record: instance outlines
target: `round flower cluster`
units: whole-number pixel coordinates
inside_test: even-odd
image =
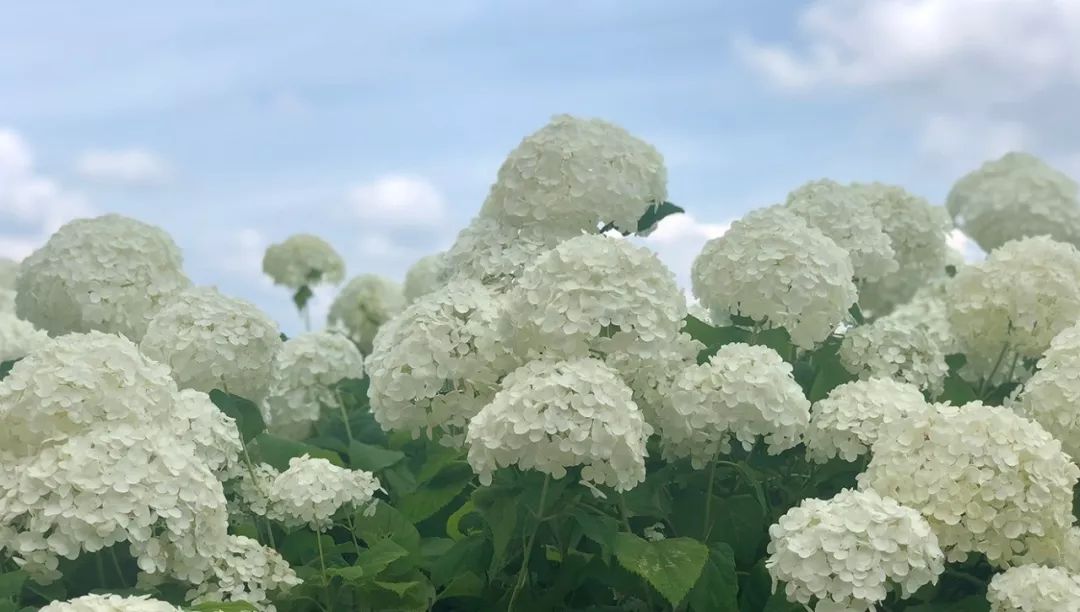
[[[898,266],[891,242],[873,208],[867,205],[864,190],[857,187],[842,185],[827,179],[806,183],[788,195],[786,204],[788,208],[848,252],[851,259],[855,278],[862,280],[876,280],[896,271]]]
[[[944,276],[950,250],[946,240],[952,225],[945,210],[909,193],[902,188],[878,183],[856,184],[869,207],[873,209],[891,243],[899,267],[896,271],[878,280],[860,283],[860,306],[877,316],[886,314],[898,305],[908,302],[918,289],[934,278]]]
[[[935,392],[940,391],[948,371],[946,360],[948,345],[940,341],[939,335],[922,320],[898,315],[900,308],[870,323],[856,327],[845,334],[838,354],[842,363],[846,369],[864,379],[875,377],[887,377]]]
[[[792,368],[773,350],[767,347],[733,343],[725,345],[705,364],[688,366],[677,374],[667,391],[665,405],[655,416],[666,457],[689,457],[694,468],[702,468],[720,452],[730,452],[730,439],[734,438],[749,450],[759,437],[763,437],[772,455],[794,447],[799,443],[810,419],[810,405],[792,376]]]
[[[604,355],[616,351],[652,355],[678,336],[687,313],[685,299],[672,273],[651,250],[631,244],[626,240],[599,235],[585,235],[565,241],[543,255],[523,273],[510,294],[506,315],[517,352],[526,359],[547,355],[561,357]]]
[[[265,396],[269,382],[271,363],[282,344],[277,325],[254,305],[246,301],[225,296],[212,288],[193,288],[181,293],[152,319],[140,347],[147,356],[171,367],[174,378],[180,387],[208,392],[217,389],[258,402]]]
[[[902,597],[907,598],[924,585],[934,583],[944,570],[944,557],[931,527],[919,513],[875,492],[846,489],[829,500],[806,499],[783,515],[769,530],[770,540],[766,565],[774,581],[784,581],[787,599],[807,606],[816,599],[815,610],[819,612],[872,612],[893,588],[899,587]]]
[[[358,347],[363,354],[368,355],[372,349],[372,342],[379,327],[403,310],[405,306],[405,299],[400,285],[376,275],[365,274],[354,278],[346,284],[331,305],[328,316],[328,325],[345,333]]]
[[[308,234],[298,234],[289,237],[284,242],[272,245],[267,248],[263,261],[263,271],[277,284],[296,290],[325,283],[337,284],[344,280],[345,264],[334,248],[320,237]]]
[[[991,581],[987,590],[987,599],[990,604],[990,612],[1074,612],[1080,610],[1080,578],[1060,568],[1050,568],[1038,565],[1023,565],[1011,568],[994,576]]]
[[[222,482],[240,474],[241,468],[240,457],[243,451],[243,447],[235,420],[222,412],[210,399],[206,393],[190,389],[178,390],[174,400],[173,416],[175,424],[173,429],[186,440],[190,440],[194,446],[195,453]]]
[[[10,314],[14,316],[16,312],[16,291],[0,288],[0,314]]]
[[[445,275],[446,256],[443,252],[422,257],[411,266],[407,272],[403,287],[403,293],[408,304],[423,296],[437,289],[443,284],[442,280]]]
[[[254,512],[289,527],[306,525],[313,530],[326,531],[332,526],[334,516],[341,508],[354,508],[366,511],[373,507],[375,493],[381,490],[381,485],[371,472],[360,470],[351,470],[333,465],[327,459],[305,456],[290,458],[289,469],[279,473],[268,465],[261,465],[254,473],[254,482],[249,475],[239,490],[245,502]]]
[[[527,137],[512,151],[499,169],[497,179],[480,214],[515,227],[537,224],[580,231],[595,232],[599,225],[609,223],[618,229],[629,232],[636,231],[639,219],[650,206],[666,199],[666,171],[662,157],[655,148],[616,125],[600,120],[557,115],[545,126]]]
[[[1025,382],[1012,406],[1020,414],[1037,422],[1061,441],[1063,450],[1075,460],[1080,462],[1080,412],[1076,408],[1080,403],[1080,335],[1080,325],[1075,325],[1064,330],[1054,338],[1044,357],[1039,363],[1037,372]]]
[[[647,422],[656,426],[657,421],[655,415],[662,409],[667,391],[675,377],[686,368],[696,363],[697,357],[704,346],[686,333],[682,333],[671,340],[654,343],[645,350],[641,346],[615,347],[604,356],[605,363],[617,371],[623,379],[632,389],[634,400],[645,416]]]
[[[253,539],[241,536],[230,535],[225,538],[223,545],[224,550],[212,560],[212,572],[210,578],[199,583],[184,596],[195,604],[206,602],[247,602],[264,612],[275,612],[276,608],[268,602],[272,594],[287,590],[302,582],[288,564],[276,550],[263,546]]]
[[[270,431],[289,438],[300,439],[307,437],[324,409],[337,411],[342,408],[341,398],[334,386],[342,380],[363,378],[364,371],[364,359],[356,346],[346,337],[338,333],[324,331],[308,333],[289,339],[276,354],[271,365],[269,389],[266,398],[261,406],[264,419]]]
[[[1025,153],[1009,152],[999,159],[990,161],[958,180],[948,194],[946,206],[957,225],[983,249],[989,252],[1012,240],[1035,236],[1046,235],[1056,240],[1080,246],[1080,202],[1077,182],[1033,156]]]
[[[1010,242],[992,252],[984,262],[961,268],[947,288],[947,304],[950,324],[970,361],[986,361],[989,368],[1007,348],[1022,357],[1037,358],[1047,349],[1055,335],[1080,318],[1080,251],[1071,245],[1054,241],[1047,237],[1034,237]]]
[[[22,262],[17,280],[16,308],[19,316],[53,335],[94,330],[124,334],[136,342],[142,338],[150,320],[159,309],[191,284],[182,271],[182,258],[179,250],[170,237],[161,229],[118,215],[106,215],[101,217],[71,221],[52,235],[45,244]]]
[[[502,307],[496,295],[476,280],[455,280],[415,302],[376,335],[373,350],[366,362],[370,383],[368,391],[372,414],[384,429],[409,431],[417,437],[422,430],[441,431],[447,444],[460,443],[466,424],[492,397],[500,378],[516,365],[497,329]]]
[[[182,610],[168,603],[145,596],[121,596],[113,594],[90,594],[63,602],[57,601],[40,608],[39,612],[182,612]]]
[[[1072,523],[1072,493],[1080,471],[1061,450],[1060,443],[1038,425],[1004,408],[973,402],[961,407],[939,404],[880,429],[868,468],[858,478],[861,487],[877,491],[921,512],[930,521],[950,561],[963,560],[970,551],[983,552],[993,565],[1006,565],[1041,538],[1062,538]]]
[[[45,332],[35,329],[31,323],[19,319],[12,313],[0,310],[0,363],[17,360],[22,358],[48,341],[48,336]]]
[[[734,223],[724,235],[708,241],[693,263],[692,282],[694,295],[711,311],[747,317],[771,327],[784,327],[795,345],[809,349],[827,337],[844,319],[857,298],[851,261],[846,251],[787,208],[776,206],[752,212]]]
[[[632,391],[611,368],[596,359],[582,358],[565,361],[536,360],[528,363],[509,374],[493,400],[469,422],[467,435],[468,461],[484,485],[491,484],[493,472],[500,467],[515,465],[524,470],[535,469],[557,479],[564,477],[568,467],[581,466],[581,482],[587,486],[606,485],[620,492],[629,490],[645,479],[646,441],[653,431],[632,399]]]
[[[870,378],[840,385],[831,391],[828,397],[815,403],[812,408],[809,428],[806,435],[807,456],[816,462],[823,463],[834,457],[839,457],[846,461],[855,461],[859,456],[867,453],[878,438],[881,429],[909,415],[930,408],[917,387],[885,378]]]
[[[16,286],[16,278],[19,267],[19,263],[6,257],[0,257],[0,290],[14,290]]]
[[[478,216],[467,227],[460,231],[452,247],[447,251],[442,276],[443,281],[454,279],[472,279],[498,290],[506,289],[520,276],[525,268],[534,263],[539,256],[555,246],[564,239],[579,235],[580,232],[553,231],[546,227],[517,228],[505,225],[493,219]]]

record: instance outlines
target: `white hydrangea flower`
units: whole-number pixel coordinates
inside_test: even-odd
[[[111,214],[91,219],[78,219],[65,224],[40,248],[22,262],[17,280],[16,307],[19,316],[53,335],[94,330],[124,334],[136,342],[141,339],[150,320],[158,310],[190,284],[182,269],[182,258],[179,250],[170,237],[161,229],[118,215]]]
[[[945,239],[953,227],[944,208],[930,205],[927,201],[899,187],[877,183],[854,185],[880,220],[885,233],[889,235],[899,270],[880,279],[861,283],[859,289],[860,304],[864,310],[878,316],[886,314],[897,305],[908,302],[919,288],[930,280],[944,275],[950,249]]]
[[[345,333],[359,348],[364,355],[370,354],[373,340],[379,327],[405,309],[405,299],[401,287],[396,283],[376,275],[366,274],[351,279],[342,289],[331,305],[328,317],[328,325]]]
[[[653,431],[632,399],[632,391],[609,366],[591,357],[565,361],[533,360],[509,374],[493,400],[470,421],[467,434],[468,461],[484,485],[490,484],[495,470],[512,465],[524,470],[534,469],[558,479],[564,477],[568,467],[581,466],[581,482],[587,486],[606,485],[620,492],[630,490],[645,479],[646,441]]]
[[[14,290],[16,286],[16,278],[19,267],[19,263],[9,258],[4,257],[0,257],[0,290]]]
[[[635,231],[639,219],[651,205],[665,201],[667,176],[662,156],[655,148],[616,125],[600,120],[557,115],[545,126],[527,137],[511,152],[498,171],[498,176],[480,214],[519,228],[534,224],[595,232],[599,225],[609,223],[623,231]]]
[[[1056,369],[1070,367],[1076,364],[1080,356],[1080,323],[1076,323],[1066,327],[1052,338],[1050,345],[1044,353],[1038,364],[1039,369]]]
[[[946,206],[957,225],[984,250],[989,252],[1012,240],[1043,235],[1047,235],[1056,240],[1080,246],[1080,202],[1077,182],[1030,154],[1011,152],[998,159],[990,161],[959,179],[947,195]]]
[[[892,318],[894,312],[871,323],[856,327],[846,333],[838,353],[842,363],[847,370],[863,379],[874,377],[887,377],[935,392],[940,391],[948,371],[945,348],[925,326],[916,321]]]
[[[826,398],[815,403],[812,408],[809,429],[806,436],[807,455],[812,460],[823,463],[834,457],[839,457],[846,461],[854,461],[861,455],[868,453],[882,428],[903,418],[914,412],[930,409],[918,387],[886,378],[870,378],[843,384],[832,390]]]
[[[182,610],[166,602],[150,598],[148,595],[138,596],[123,596],[112,594],[91,594],[61,602],[57,601],[40,608],[39,612],[182,612]]]
[[[372,507],[377,492],[382,490],[379,480],[370,472],[339,467],[322,458],[305,456],[290,458],[289,469],[279,473],[269,466],[263,465],[254,475],[255,481],[245,475],[247,482],[239,491],[251,511],[289,527],[307,526],[313,530],[326,531],[332,526],[334,515],[344,507],[365,511]]]
[[[225,296],[212,288],[193,288],[181,293],[152,319],[140,347],[146,355],[171,367],[174,378],[181,388],[190,388],[206,392],[217,389],[258,402],[265,396],[269,382],[271,361],[282,345],[277,325],[257,307],[246,301]]]
[[[441,280],[469,279],[478,281],[497,290],[506,289],[521,275],[525,268],[533,264],[540,255],[559,244],[562,240],[576,236],[581,232],[553,231],[546,227],[515,228],[486,217],[476,217],[467,227],[460,231],[452,247],[447,251]]]
[[[1028,547],[1027,553],[1014,559],[1011,565],[1016,566],[1028,564],[1046,565],[1050,567],[1059,567],[1074,575],[1080,575],[1080,526],[1074,525],[1063,534],[1057,533],[1051,536],[1034,541]]]
[[[987,590],[987,599],[990,604],[990,612],[1073,612],[1080,611],[1080,578],[1060,568],[1053,568],[1037,565],[1025,565],[1010,568],[992,578]]]
[[[1075,325],[1064,330],[1054,338],[1044,358],[1039,362],[1038,369],[1024,384],[1010,405],[1020,414],[1037,422],[1061,441],[1063,450],[1080,464],[1080,412],[1077,408],[1080,403],[1080,327]]]
[[[656,413],[663,409],[665,398],[672,381],[687,367],[696,364],[698,355],[705,346],[684,332],[670,341],[651,343],[645,351],[643,346],[634,346],[629,350],[619,348],[605,355],[604,362],[618,372],[623,379],[632,389],[634,401],[642,411],[648,423],[657,427]]]
[[[194,444],[196,454],[220,480],[227,480],[240,474],[242,467],[240,457],[243,451],[243,447],[235,420],[222,412],[210,399],[206,393],[190,389],[179,390],[175,398],[175,407],[173,412],[177,423],[174,429]]]
[[[598,235],[584,235],[563,242],[537,259],[521,276],[508,298],[507,321],[513,329],[509,334],[519,354],[527,359],[543,356],[570,357],[607,354],[616,351],[649,354],[678,337],[687,313],[686,302],[673,274],[652,251],[622,239]]]
[[[442,279],[445,277],[446,257],[445,253],[440,252],[422,257],[413,264],[407,271],[403,287],[403,292],[407,303],[412,303],[422,296],[432,292],[444,284]]]
[[[773,455],[799,444],[810,419],[810,405],[792,375],[792,368],[772,348],[736,343],[723,345],[705,364],[688,366],[676,375],[667,392],[665,406],[655,415],[666,457],[688,457],[695,468],[703,468],[720,453],[729,452],[732,437],[749,450],[761,436]]]
[[[208,579],[199,583],[186,593],[186,598],[193,603],[212,602],[247,602],[264,612],[273,612],[277,609],[269,603],[272,595],[289,589],[302,582],[278,552],[268,547],[263,546],[253,539],[241,536],[228,535],[223,544],[224,551],[213,559],[212,574]]]
[[[16,312],[16,291],[0,288],[0,314],[10,314],[14,316]]]
[[[851,259],[855,277],[861,280],[875,280],[897,271],[899,266],[896,260],[890,237],[883,229],[882,222],[875,213],[874,208],[868,206],[862,189],[837,183],[827,179],[806,183],[788,195],[786,204],[788,208],[848,252]]]
[[[935,583],[944,570],[944,556],[930,525],[918,512],[874,492],[845,489],[829,500],[806,499],[783,515],[769,530],[770,538],[766,565],[774,581],[784,581],[787,600],[809,606],[813,601],[816,612],[873,612],[890,591],[898,587],[902,598],[907,598],[924,585]]]
[[[989,370],[1006,348],[1022,357],[1037,358],[1047,349],[1056,334],[1080,319],[1080,251],[1071,245],[1054,241],[1047,237],[1036,237],[1011,242],[995,250],[981,263],[967,266],[960,270],[947,288],[947,308],[952,328],[970,361],[981,360]]]
[[[31,323],[17,318],[14,314],[0,310],[0,363],[21,359],[29,353],[47,342],[49,338],[45,332],[35,329]]]
[[[275,284],[297,290],[304,286],[311,287],[322,284],[338,284],[344,280],[345,270],[344,261],[331,245],[318,236],[307,234],[296,234],[279,243],[271,245],[266,250],[262,264],[264,273],[271,277]]]
[[[418,300],[376,334],[373,350],[365,362],[370,380],[368,392],[372,414],[384,429],[407,431],[418,437],[422,431],[440,431],[446,444],[460,444],[466,424],[493,396],[500,378],[515,367],[516,363],[497,328],[503,307],[496,294],[475,280],[455,280]]]
[[[732,225],[724,235],[707,242],[692,266],[693,293],[703,304],[715,312],[745,316],[769,327],[783,327],[789,332],[793,343],[808,349],[827,337],[847,316],[857,297],[851,261],[846,251],[787,208],[774,206],[752,212]]]
[[[991,563],[1001,567],[1023,553],[1042,537],[1062,537],[1073,522],[1072,495],[1080,470],[1061,449],[1060,443],[1036,423],[1006,409],[973,402],[961,407],[939,404],[880,429],[867,470],[857,478],[861,487],[889,496],[921,512],[930,521],[950,561],[961,561],[972,551],[984,553]]]
[[[323,331],[303,334],[287,340],[272,361],[268,394],[261,407],[264,419],[270,431],[289,438],[300,439],[307,437],[324,409],[336,411],[341,409],[341,398],[333,386],[344,379],[358,379],[364,376],[364,359],[356,345],[343,335],[333,332]]]

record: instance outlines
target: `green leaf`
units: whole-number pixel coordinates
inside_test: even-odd
[[[205,602],[190,606],[190,610],[198,612],[240,612],[253,611],[257,612],[258,608],[247,602]]]
[[[856,324],[861,325],[865,323],[866,321],[865,317],[858,303],[854,303],[849,310],[849,314],[851,315]]]
[[[692,588],[701,575],[709,555],[709,549],[699,541],[689,538],[674,538],[651,542],[630,533],[621,532],[616,535],[615,555],[621,566],[644,579],[656,589],[673,606],[677,606]]]
[[[764,607],[761,612],[804,612],[805,608],[801,604],[790,602],[784,594],[784,590],[781,586],[776,592],[771,594]]]
[[[406,457],[401,451],[386,449],[353,440],[349,448],[349,464],[351,468],[377,472],[397,463]]]
[[[652,204],[639,219],[636,232],[640,234],[646,233],[652,229],[662,220],[666,217],[675,214],[684,213],[685,209],[666,201]]]
[[[306,284],[297,290],[293,297],[293,301],[298,310],[303,310],[313,295],[312,291]]]
[[[252,454],[264,462],[279,470],[288,469],[290,459],[302,456],[306,454],[313,458],[322,458],[337,466],[343,466],[341,458],[337,453],[308,444],[282,438],[267,433],[263,433],[256,436],[251,446]]]
[[[812,386],[808,394],[809,401],[815,402],[825,398],[833,389],[842,384],[856,379],[856,377],[847,371],[836,356],[823,360],[822,364],[817,364],[817,372]]]
[[[689,608],[695,612],[739,612],[738,599],[738,579],[733,550],[725,544],[719,543],[711,548],[708,560],[700,577],[688,596]]]
[[[752,495],[740,494],[723,497],[714,497],[712,539],[727,543],[732,549],[739,564],[745,566],[752,565],[758,556],[767,528],[764,510]]]
[[[490,530],[493,554],[488,571],[490,575],[497,574],[504,566],[507,561],[507,553],[516,532],[519,520],[520,499],[515,496],[504,496],[495,499],[481,510]]]
[[[438,585],[448,585],[465,568],[471,568],[481,573],[488,564],[489,549],[487,539],[478,533],[455,542],[453,547],[441,557],[432,561],[428,567],[432,581]]]
[[[215,389],[210,391],[209,396],[211,400],[221,411],[235,420],[243,441],[247,442],[266,430],[260,409],[250,400]]]
[[[0,362],[0,380],[3,380],[10,372],[18,360],[11,360],[7,361]]]
[[[352,566],[328,569],[327,574],[342,577],[346,582],[353,583],[361,582],[372,579],[389,567],[393,562],[408,556],[410,552],[388,538],[377,541],[367,549],[361,552]]]
[[[619,523],[614,518],[589,512],[579,508],[572,516],[582,530],[584,536],[596,543],[600,547],[602,557],[605,563],[609,563],[611,558],[615,551],[616,536],[619,531]]]
[[[419,552],[421,536],[411,521],[400,512],[385,502],[381,500],[376,504],[376,512],[371,516],[366,516],[362,513],[358,513],[354,518],[355,535],[359,537],[370,547],[380,540],[387,539],[391,540],[411,553]]]
[[[960,406],[976,400],[978,396],[975,390],[955,372],[950,372],[945,379],[942,393],[937,401],[950,403],[954,405]]]
[[[441,593],[439,593],[438,599],[440,600],[458,597],[480,597],[485,586],[484,580],[475,573],[466,570],[454,577]]]
[[[423,521],[445,507],[459,495],[471,481],[473,477],[472,469],[466,464],[457,466],[458,469],[444,471],[437,477],[411,493],[401,497],[397,505],[403,514],[415,523]]]
[[[27,576],[22,570],[18,570],[0,574],[0,599],[5,598],[11,598],[16,599],[21,595],[22,588]]]
[[[905,612],[986,612],[990,609],[989,604],[984,595],[973,595],[954,602],[934,602],[916,605],[905,608]]]

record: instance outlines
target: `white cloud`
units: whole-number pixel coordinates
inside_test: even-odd
[[[150,151],[138,148],[128,148],[113,150],[90,150],[83,153],[76,162],[76,170],[79,175],[86,179],[103,183],[122,185],[149,185],[162,183],[168,179],[171,173],[169,166],[162,158]]]
[[[661,259],[676,275],[683,288],[689,288],[690,268],[692,263],[707,240],[723,235],[729,227],[729,223],[710,223],[697,220],[693,215],[685,214],[666,216],[650,235],[639,240],[658,254]]]
[[[442,223],[446,212],[446,204],[443,196],[431,182],[421,177],[405,175],[388,175],[350,189],[348,196],[349,201],[359,219],[364,221],[386,227],[404,227],[433,226]]]
[[[974,116],[947,115],[939,113],[926,118],[919,133],[917,147],[934,164],[946,164],[949,170],[956,173],[972,170],[986,160],[998,158],[1008,152],[1025,149],[1031,141],[1030,129],[1020,123],[1012,121],[997,122]]]
[[[966,262],[975,262],[984,259],[986,255],[984,251],[970,238],[959,229],[953,229],[947,237],[947,244],[952,248],[962,254],[963,258]]]
[[[230,272],[254,278],[258,278],[268,284],[272,284],[271,280],[262,273],[262,261],[269,242],[265,235],[257,229],[251,228],[239,228],[228,242],[232,246],[231,251],[223,255],[221,262],[224,269]]]
[[[0,128],[0,256],[21,259],[43,243],[47,237],[64,223],[74,218],[92,215],[94,211],[81,195],[65,190],[53,180],[37,173],[29,146],[14,130]]]

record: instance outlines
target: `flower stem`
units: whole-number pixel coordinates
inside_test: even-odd
[[[524,551],[524,555],[515,585],[507,608],[508,612],[513,612],[516,599],[527,578],[528,572],[528,566],[531,553],[540,524],[543,520],[543,516],[550,479],[550,474],[545,476],[541,491],[537,517],[537,521],[532,530],[527,541]]]
[[[711,518],[711,509],[714,484],[715,479],[716,461],[714,460],[710,462],[708,473],[704,514],[703,535],[702,540],[707,543],[710,534],[712,525]]]

